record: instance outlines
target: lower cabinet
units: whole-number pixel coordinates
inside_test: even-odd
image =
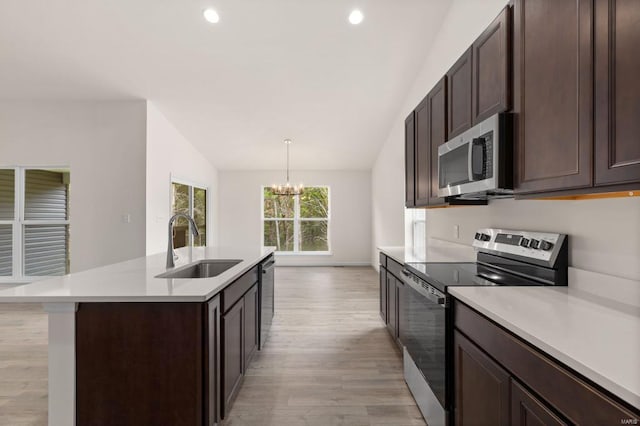
[[[456,300],[453,307],[455,329],[454,334],[454,413],[456,425],[519,425],[534,426],[582,424],[596,425],[617,424],[626,419],[634,420],[640,418],[640,412],[599,389],[558,362],[534,348],[524,341],[494,323],[476,311]]]
[[[222,362],[222,386],[223,392],[221,417],[225,418],[228,414],[240,388],[245,372],[257,348],[258,342],[258,325],[257,320],[259,316],[257,291],[258,287],[256,282],[222,317],[222,339],[223,343]]]
[[[381,260],[379,280],[380,292],[380,313],[381,317],[385,323],[390,334],[400,347],[402,344],[402,338],[403,334],[401,328],[402,321],[401,320],[404,315],[403,298],[404,285],[403,281],[397,278],[403,268],[402,265],[381,253]],[[386,269],[383,265],[387,265]]]
[[[220,316],[220,297],[215,297],[207,302],[206,326],[205,359],[206,360],[205,367],[205,425],[212,426],[216,425],[220,417],[220,400],[221,396],[220,387]]]
[[[510,408],[510,375],[476,346],[456,331],[454,335],[454,359],[456,399],[456,408],[454,416],[456,420],[456,425],[465,425],[482,424],[498,426],[502,425],[506,426],[510,424],[509,412]]]
[[[570,424],[562,420],[555,414],[542,402],[535,397],[516,381],[511,381],[511,425],[516,426],[557,426],[568,425]]]

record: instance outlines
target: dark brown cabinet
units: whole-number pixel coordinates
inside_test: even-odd
[[[402,280],[398,279],[404,266],[380,252],[380,270],[379,274],[380,286],[380,302],[381,316],[390,334],[400,347],[402,344],[403,331],[401,326],[405,310],[403,309],[402,302],[404,298],[404,284]],[[384,265],[388,266],[385,269]]]
[[[205,368],[205,425],[212,426],[216,425],[220,417],[220,400],[221,396],[220,389],[220,321],[220,301],[218,296],[207,302],[206,331],[206,336],[205,357],[206,361]]]
[[[456,399],[456,408],[454,416],[456,420],[456,424],[462,426],[477,424],[481,425],[510,426],[510,375],[506,371],[457,331],[454,334],[454,360]]]
[[[258,325],[258,286],[256,285],[245,294],[244,299],[245,326],[244,341],[244,365],[248,366],[258,347],[259,326]]]
[[[450,139],[462,133],[470,128],[472,124],[472,48],[468,48],[465,52],[450,69],[446,74],[446,78],[448,82],[448,124],[447,128]]]
[[[640,69],[640,56],[637,51],[640,44],[640,2],[632,0],[595,0],[595,186],[640,182],[640,81],[637,76]]]
[[[634,419],[640,417],[640,412],[599,389],[558,362],[494,323],[490,320],[461,302],[453,300],[453,312],[455,328],[454,341],[455,412],[456,424],[463,425],[486,424],[539,425],[588,424],[598,425],[619,424],[621,419]]]
[[[244,357],[243,353],[244,335],[244,303],[240,301],[225,314],[222,321],[223,329],[223,344],[224,350],[222,358],[223,368],[223,383],[224,397],[222,411],[222,417],[225,418],[229,411],[233,401],[239,389],[244,372]]]
[[[223,419],[227,416],[240,388],[246,370],[258,346],[258,321],[259,316],[258,291],[258,284],[254,283],[234,305],[222,315],[222,332],[223,348],[222,361],[223,379],[222,388],[224,392],[223,403],[221,411]],[[237,283],[242,284],[244,278],[240,278]],[[222,296],[225,297],[225,291]]]
[[[386,277],[387,281],[387,286],[388,290],[387,299],[388,304],[387,317],[388,315],[387,325],[389,332],[394,339],[398,339],[398,304],[397,291],[396,278],[388,272]]]
[[[405,197],[406,207],[415,207],[415,128],[415,116],[413,110],[406,119],[405,122]]]
[[[429,131],[428,143],[430,152],[429,169],[429,191],[428,202],[429,206],[441,205],[445,203],[445,199],[438,196],[439,183],[438,170],[438,148],[448,140],[447,123],[447,80],[444,76],[434,87],[427,96],[427,101],[429,113],[428,133]]]
[[[430,136],[428,96],[414,109],[415,123],[415,205],[419,207],[428,205],[430,196],[431,176],[430,172],[431,168],[430,159],[431,159]]]
[[[385,324],[387,323],[387,294],[388,290],[387,281],[387,272],[385,268],[381,266],[379,274],[379,295],[380,315],[382,319]]]
[[[563,1],[553,0],[516,0],[514,6],[514,108],[516,115],[516,150],[517,160],[516,193],[547,192],[592,186],[593,133],[592,128],[593,97],[592,50],[593,37],[592,22],[592,0]]]
[[[515,381],[511,381],[511,425],[516,426],[566,426],[569,424],[562,420],[549,409],[544,403],[539,400],[529,392],[521,385]]]
[[[405,131],[406,153],[406,162],[413,160],[413,164],[406,164],[406,189],[414,188],[412,193],[407,192],[406,206],[411,207],[421,207],[441,205],[445,203],[443,198],[438,197],[438,147],[447,141],[447,92],[446,77],[443,77],[416,108],[407,119]],[[410,199],[411,194],[414,198]]]
[[[506,6],[499,15],[478,38],[473,44],[471,53],[473,66],[472,75],[472,116],[474,125],[497,113],[503,112],[511,109],[511,48],[512,26],[512,7]]]

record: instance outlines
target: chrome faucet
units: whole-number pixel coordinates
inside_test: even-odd
[[[166,268],[173,268],[175,265],[174,261],[178,258],[175,254],[173,247],[173,224],[177,218],[182,217],[189,221],[189,228],[194,238],[195,237],[199,236],[199,231],[197,226],[193,218],[186,214],[182,213],[178,213],[169,218],[168,229],[168,246]]]

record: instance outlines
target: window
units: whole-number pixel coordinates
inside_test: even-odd
[[[270,187],[263,187],[263,246],[276,246],[278,252],[303,253],[328,253],[330,249],[329,234],[330,211],[329,206],[329,187],[321,186],[319,187],[307,187],[301,196],[280,196],[273,194]]]
[[[193,217],[199,231],[199,236],[194,239],[193,246],[206,246],[207,242],[207,189],[174,181],[172,184],[172,193],[171,197],[172,207],[172,214],[180,213],[184,213]],[[189,222],[184,218],[180,217],[176,221],[173,228],[174,248],[186,247],[190,242],[191,236],[189,230]]]
[[[69,170],[21,168],[0,169],[0,277],[17,281],[45,276],[62,275],[69,273],[70,266],[69,253]]]

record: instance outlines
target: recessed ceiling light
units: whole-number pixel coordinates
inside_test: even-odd
[[[361,11],[357,9],[355,9],[350,13],[349,18],[349,22],[354,25],[358,25],[359,24],[363,21],[364,17]]]
[[[219,15],[218,14],[214,9],[210,8],[204,10],[203,14],[205,19],[209,22],[212,23],[218,23],[220,19]]]

